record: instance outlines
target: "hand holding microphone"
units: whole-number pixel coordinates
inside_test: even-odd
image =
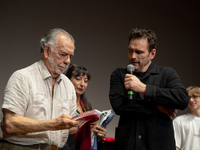
[[[126,89],[128,89],[128,99],[131,100],[133,99],[134,92],[140,93],[144,95],[145,95],[146,91],[146,85],[139,80],[134,74],[133,76],[133,73],[135,69],[135,67],[131,64],[130,63],[127,67],[127,71],[131,74],[127,74],[126,73],[125,78],[124,84]]]

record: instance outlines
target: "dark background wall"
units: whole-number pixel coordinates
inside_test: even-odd
[[[50,0],[10,1],[0,1],[0,71],[0,106],[3,101],[3,94],[5,86],[9,78],[14,71],[25,67],[37,61],[42,57],[39,51],[40,46],[39,43],[40,38],[52,28],[63,28],[74,36],[76,43],[75,55],[72,60],[72,63],[81,64],[88,68],[92,75],[86,94],[92,104],[94,109],[104,110],[111,109],[108,95],[109,93],[109,82],[111,72],[116,68],[120,67],[125,68],[128,64],[127,50],[128,42],[128,34],[131,29],[137,27],[145,27],[153,30],[157,33],[158,41],[157,54],[153,61],[159,65],[172,67],[177,71],[185,87],[192,85],[196,85],[200,86],[199,73],[199,68],[200,64],[199,59],[200,54],[199,45],[200,24],[199,21],[199,2],[188,1],[188,2],[183,1],[147,0],[134,1],[118,0],[114,1],[88,0],[83,1],[71,0]],[[115,127],[117,126],[118,116],[115,116],[114,120],[107,126],[107,136],[114,137]],[[188,109],[182,111],[178,111],[178,115],[188,112]]]

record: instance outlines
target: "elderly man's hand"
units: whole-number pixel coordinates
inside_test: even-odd
[[[65,114],[63,114],[61,115],[55,119],[55,125],[56,129],[60,130],[65,129],[69,129],[73,127],[77,127],[79,125],[79,121],[76,121],[71,119],[72,117]]]

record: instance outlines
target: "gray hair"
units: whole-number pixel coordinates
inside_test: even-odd
[[[44,49],[45,46],[48,45],[52,48],[50,49],[53,50],[53,49],[56,44],[56,38],[58,34],[65,34],[71,39],[74,44],[75,44],[75,41],[71,34],[70,34],[64,30],[59,28],[54,28],[56,29],[51,29],[43,38],[42,37],[40,41],[41,45],[40,52],[43,53]]]

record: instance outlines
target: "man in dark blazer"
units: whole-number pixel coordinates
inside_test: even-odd
[[[115,141],[115,150],[176,150],[172,120],[176,115],[176,109],[180,109],[182,110],[186,108],[188,104],[188,94],[178,75],[174,69],[167,67],[162,67],[155,64],[152,61],[156,54],[157,39],[154,32],[146,29],[136,28],[131,31],[129,35],[128,55],[130,64],[134,65],[135,69],[132,76],[126,69],[118,68],[113,71],[110,82],[110,91],[109,96],[112,107],[116,114],[120,116],[118,127],[116,128]],[[133,95],[132,100],[128,98],[127,94],[129,90],[133,90]]]

